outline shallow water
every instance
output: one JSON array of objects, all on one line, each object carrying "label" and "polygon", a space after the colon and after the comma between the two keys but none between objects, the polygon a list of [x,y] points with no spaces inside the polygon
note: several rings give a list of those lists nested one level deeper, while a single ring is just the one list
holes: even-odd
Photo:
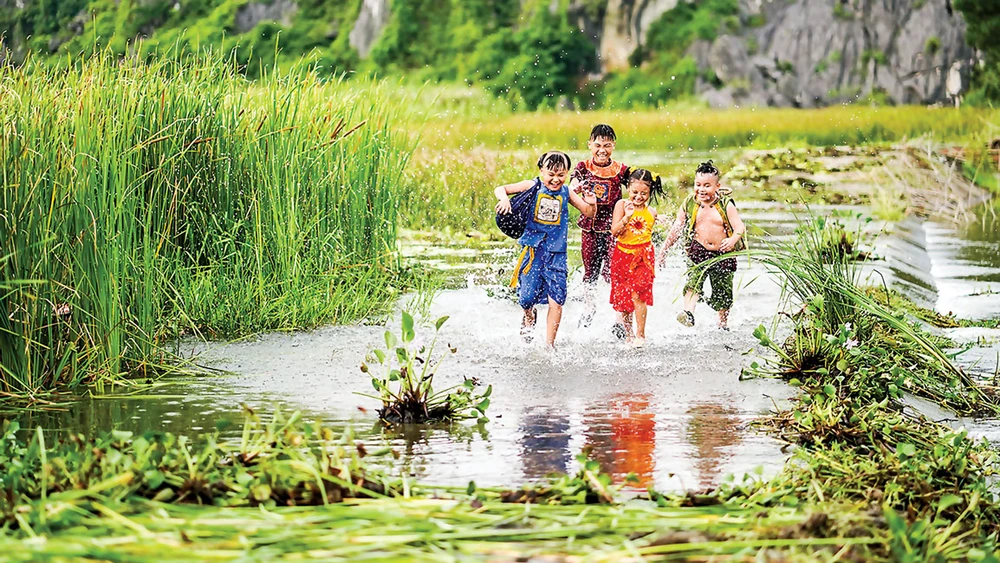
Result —
[{"label": "shallow water", "polygon": [[[675,321],[685,265],[679,251],[672,254],[656,281],[645,349],[629,349],[609,334],[614,318],[607,301],[609,286],[601,284],[598,314],[589,328],[576,326],[581,313],[579,270],[573,273],[556,353],[545,352],[539,343],[526,344],[517,336],[520,310],[498,283],[514,254],[511,243],[485,243],[473,252],[461,245],[416,243],[403,250],[404,256],[453,271],[456,283],[435,297],[424,325],[445,314],[450,317],[440,333],[441,341],[458,349],[444,364],[436,381],[438,389],[471,376],[494,386],[489,423],[431,427],[419,426],[384,433],[377,423],[378,401],[356,394],[371,392],[369,378],[358,369],[367,351],[383,343],[384,326],[335,326],[309,332],[270,334],[235,344],[182,342],[181,351],[224,374],[170,382],[138,397],[82,400],[66,411],[26,414],[27,426],[83,431],[156,428],[192,435],[211,430],[223,421],[236,422],[223,431],[233,437],[240,429],[241,403],[267,412],[276,407],[303,411],[306,418],[353,429],[357,439],[374,448],[388,444],[401,455],[375,461],[431,484],[496,486],[517,485],[576,468],[575,456],[586,446],[619,481],[630,471],[640,478],[636,488],[699,489],[716,485],[727,475],[741,476],[755,470],[767,475],[778,471],[786,458],[779,442],[750,428],[747,423],[790,397],[795,391],[780,381],[764,379],[741,381],[738,375],[757,350],[751,332],[760,323],[769,324],[777,309],[781,291],[759,264],[741,258],[730,333],[716,330],[712,311],[700,304],[695,328],[684,328]],[[997,315],[999,300],[981,290],[994,288],[999,271],[996,230],[952,229],[933,223],[914,223],[878,238],[875,254],[884,257],[865,267],[880,270],[891,284],[938,307],[975,318]],[[747,203],[741,209],[748,223],[781,237],[791,235],[801,218],[777,205]],[[990,367],[988,347],[960,356],[964,365],[983,373]],[[833,208],[813,208],[822,214]]]}]

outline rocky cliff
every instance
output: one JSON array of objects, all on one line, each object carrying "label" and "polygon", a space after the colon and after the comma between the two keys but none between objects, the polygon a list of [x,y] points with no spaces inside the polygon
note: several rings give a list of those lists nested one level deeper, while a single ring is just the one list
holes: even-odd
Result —
[{"label": "rocky cliff", "polygon": [[761,22],[757,27],[746,27],[739,33],[720,36],[712,42],[698,42],[689,51],[701,68],[711,69],[724,85],[721,89],[702,82],[698,89],[715,107],[744,104],[809,107],[848,101],[872,95],[897,103],[927,104],[948,101],[962,90],[962,82],[979,57],[965,42],[965,21],[947,0],[743,0],[741,10],[746,21]]}]

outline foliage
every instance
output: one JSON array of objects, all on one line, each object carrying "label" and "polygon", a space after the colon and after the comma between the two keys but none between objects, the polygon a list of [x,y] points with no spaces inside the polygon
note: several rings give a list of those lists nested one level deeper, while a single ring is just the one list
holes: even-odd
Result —
[{"label": "foliage", "polygon": [[0,293],[0,387],[4,392],[31,393],[82,381],[104,381],[157,370],[168,361],[159,344],[183,332],[226,336],[354,319],[382,311],[397,295],[386,287],[407,282],[395,256],[398,177],[413,147],[408,137],[394,127],[405,101],[391,101],[385,87],[362,83],[321,82],[313,72],[300,70],[249,84],[237,74],[232,60],[208,55],[177,64],[100,56],[65,72],[39,65],[0,66],[0,108],[6,119],[0,146],[0,247],[9,257],[0,264],[0,280],[38,280],[38,284]]},{"label": "foliage", "polygon": [[479,70],[479,78],[488,90],[498,97],[507,100],[514,109],[522,107],[531,110],[541,107],[555,107],[561,97],[578,100],[577,77],[595,68],[596,58],[593,47],[582,33],[569,23],[566,12],[551,13],[548,9],[537,9],[525,25],[513,33],[499,32],[481,43],[471,57]]},{"label": "foliage", "polygon": [[[373,349],[361,367],[361,372],[370,373],[374,364],[381,366],[381,374],[371,373],[371,382],[378,394],[377,398],[383,405],[379,412],[380,419],[387,422],[405,424],[456,420],[466,418],[478,418],[481,422],[486,420],[485,412],[489,405],[492,386],[480,393],[475,392],[478,381],[471,379],[464,379],[463,383],[437,392],[433,390],[434,376],[448,353],[443,353],[438,359],[433,358],[438,335],[428,344],[415,349],[413,343],[416,336],[413,316],[403,310],[400,338],[387,330],[385,334],[386,349]],[[448,317],[441,317],[435,323],[435,333],[439,332]],[[457,350],[449,346],[449,352],[453,354]]]},{"label": "foliage", "polygon": [[580,504],[615,504],[618,487],[612,485],[611,476],[601,471],[600,463],[592,458],[589,448],[585,449],[575,457],[580,467],[575,475],[561,474],[549,476],[547,483],[501,492],[500,501],[510,503],[571,505]]},{"label": "foliage", "polygon": [[963,14],[966,24],[967,41],[981,51],[986,59],[983,68],[973,68],[972,91],[967,93],[966,98],[971,103],[975,103],[977,99],[984,104],[1000,100],[1000,5],[995,2],[983,2],[976,0],[954,0],[953,6]]},{"label": "foliage", "polygon": [[101,514],[101,503],[149,499],[160,502],[229,506],[294,506],[335,504],[349,498],[391,495],[393,486],[380,474],[367,470],[362,459],[368,452],[353,445],[349,431],[341,437],[319,424],[303,424],[297,412],[286,418],[278,411],[266,424],[259,415],[248,409],[242,436],[236,444],[220,440],[218,432],[208,435],[196,445],[186,437],[150,430],[140,435],[119,431],[104,432],[91,439],[74,433],[50,443],[41,428],[29,433],[27,443],[19,437],[19,423],[5,420],[0,438],[0,479],[5,491],[0,497],[0,522],[4,529],[36,530],[69,527],[87,513]]},{"label": "foliage", "polygon": [[[784,342],[776,342],[762,324],[753,333],[761,345],[775,354],[772,371],[798,384],[821,386],[833,394],[839,389],[847,396],[871,402],[900,398],[905,391],[936,401],[963,414],[999,413],[1000,409],[996,397],[980,387],[939,348],[941,344],[897,311],[859,287],[860,272],[849,255],[830,253],[823,231],[827,222],[812,221],[809,230],[790,242],[772,244],[756,254],[757,259],[781,279],[789,300],[798,311],[790,316],[793,322],[792,333]],[[753,369],[765,369],[755,363]]]}]

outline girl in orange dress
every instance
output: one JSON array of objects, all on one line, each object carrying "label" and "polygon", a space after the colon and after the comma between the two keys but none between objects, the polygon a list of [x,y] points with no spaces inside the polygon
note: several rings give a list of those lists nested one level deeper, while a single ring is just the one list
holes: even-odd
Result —
[{"label": "girl in orange dress", "polygon": [[[628,190],[629,198],[618,201],[614,209],[611,231],[616,243],[611,256],[611,304],[620,315],[620,319],[626,330],[626,340],[636,346],[644,346],[647,307],[653,304],[652,286],[655,274],[655,263],[654,248],[651,241],[653,227],[658,214],[647,204],[662,194],[662,185],[659,177],[644,169],[636,169],[630,174]],[[633,316],[635,323],[633,332]]]}]

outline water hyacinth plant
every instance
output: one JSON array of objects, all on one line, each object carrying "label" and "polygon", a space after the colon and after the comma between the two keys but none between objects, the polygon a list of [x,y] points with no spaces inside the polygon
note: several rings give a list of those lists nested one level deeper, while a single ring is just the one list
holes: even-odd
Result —
[{"label": "water hyacinth plant", "polygon": [[[477,392],[478,380],[465,378],[461,384],[436,392],[433,388],[433,380],[441,363],[450,354],[454,354],[457,350],[449,345],[448,350],[435,359],[434,354],[437,343],[437,334],[449,317],[440,317],[435,323],[435,335],[429,344],[415,348],[413,343],[416,336],[413,316],[404,310],[402,314],[400,338],[396,337],[390,330],[385,333],[386,349],[373,349],[361,367],[362,372],[371,374],[371,382],[379,396],[364,395],[380,400],[383,406],[379,410],[379,419],[392,423],[418,423],[476,418],[482,421],[486,420],[485,412],[490,405],[491,385],[481,392]],[[381,373],[371,373],[374,368]]]}]

